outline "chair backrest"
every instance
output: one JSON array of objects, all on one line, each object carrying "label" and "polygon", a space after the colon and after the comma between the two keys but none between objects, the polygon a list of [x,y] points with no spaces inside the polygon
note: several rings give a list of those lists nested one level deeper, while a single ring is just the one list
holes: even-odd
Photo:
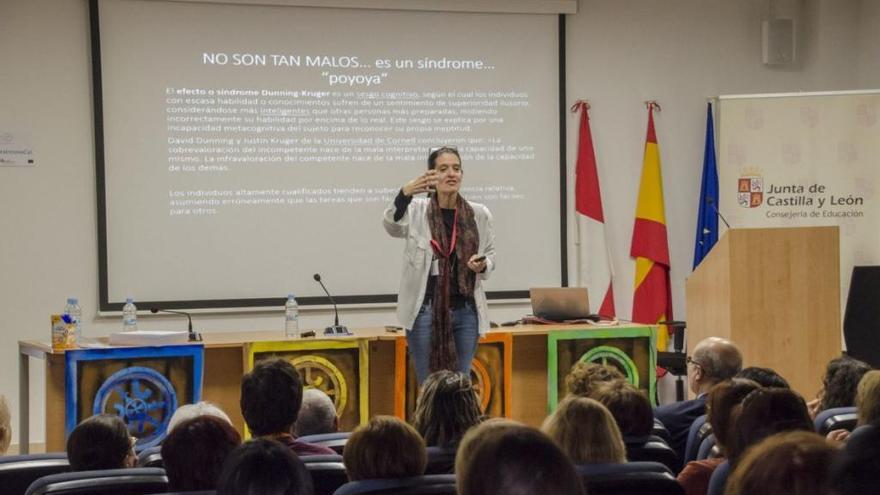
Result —
[{"label": "chair backrest", "polygon": [[66,453],[56,453],[21,455],[0,457],[0,485],[2,493],[10,495],[24,495],[29,485],[41,477],[70,471]]},{"label": "chair backrest", "polygon": [[216,495],[216,490],[208,490],[204,491],[197,491],[175,492],[168,492],[155,495]]},{"label": "chair backrest", "polygon": [[684,459],[682,459],[682,466],[696,459],[701,442],[711,433],[711,427],[707,421],[707,415],[701,415],[694,420],[689,430],[684,453]]},{"label": "chair backrest", "polygon": [[668,430],[662,422],[658,419],[654,417],[654,420],[651,434],[660,438],[664,440],[668,445],[671,440],[671,435]]},{"label": "chair backrest", "polygon": [[147,467],[164,468],[164,463],[161,454],[161,445],[154,446],[143,449],[138,455],[138,459],[137,463],[138,467]]},{"label": "chair backrest", "polygon": [[49,475],[34,481],[26,491],[26,495],[139,495],[160,493],[168,490],[167,478],[163,469],[157,468],[132,468],[126,469],[83,471]]},{"label": "chair backrest", "polygon": [[338,489],[334,495],[374,494],[391,495],[425,495],[429,494],[444,495],[455,495],[455,476],[448,474],[427,475],[408,478],[392,479],[378,479],[354,481],[347,483]]},{"label": "chair backrest", "polygon": [[453,474],[454,470],[456,451],[455,449],[443,448],[433,446],[427,448],[427,464],[425,474]]},{"label": "chair backrest", "polygon": [[351,432],[336,432],[332,433],[320,434],[303,436],[298,438],[299,441],[315,445],[319,445],[327,447],[331,449],[338,454],[342,454]]},{"label": "chair backrest", "polygon": [[315,495],[331,495],[340,487],[349,481],[341,455],[313,455],[300,457],[312,478]]},{"label": "chair backrest", "polygon": [[857,419],[857,412],[855,407],[842,407],[840,408],[833,408],[822,411],[817,415],[814,421],[814,427],[817,432],[823,436],[832,430],[843,429],[851,431],[856,427]]},{"label": "chair backrest", "polygon": [[660,463],[666,466],[674,473],[679,469],[679,461],[676,452],[658,437],[651,436],[647,438],[624,438],[627,454],[628,461],[635,462],[655,462]]},{"label": "chair backrest", "polygon": [[731,467],[729,461],[725,460],[714,470],[710,478],[707,495],[723,495],[725,491],[727,480],[730,474]]},{"label": "chair backrest", "polygon": [[576,470],[580,475],[587,491],[591,495],[683,495],[684,491],[671,472],[665,465],[654,462],[631,462],[619,464],[597,464],[576,466]]},{"label": "chair backrest", "polygon": [[702,460],[707,459],[713,456],[714,448],[716,445],[716,439],[714,434],[710,434],[700,444],[696,460]]}]

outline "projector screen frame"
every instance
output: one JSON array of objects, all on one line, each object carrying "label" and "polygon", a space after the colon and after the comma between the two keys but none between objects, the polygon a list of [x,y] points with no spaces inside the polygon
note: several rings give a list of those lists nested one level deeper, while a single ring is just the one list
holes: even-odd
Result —
[{"label": "projector screen frame", "polygon": [[[106,191],[102,72],[99,0],[89,0],[90,43],[92,68],[93,122],[95,153],[98,259],[99,295],[98,313],[120,313],[125,301],[111,302],[109,298],[109,275],[107,233]],[[558,14],[558,61],[559,169],[560,185],[559,207],[560,229],[560,286],[568,287],[567,213],[566,114],[565,58],[566,54],[565,35],[565,14]],[[136,301],[144,309],[154,307],[177,310],[189,310],[194,309],[239,311],[245,309],[276,308],[284,305],[285,297],[268,298],[155,301]],[[342,306],[375,304],[388,305],[398,302],[395,294],[343,295],[335,297],[337,303]],[[528,287],[520,290],[486,291],[487,298],[491,301],[520,301],[529,299]],[[300,306],[313,307],[330,305],[331,301],[325,296],[297,297]]]}]

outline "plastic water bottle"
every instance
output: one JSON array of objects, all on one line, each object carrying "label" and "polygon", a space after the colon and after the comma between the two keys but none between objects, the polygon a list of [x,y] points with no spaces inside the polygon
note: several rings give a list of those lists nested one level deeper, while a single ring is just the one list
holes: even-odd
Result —
[{"label": "plastic water bottle", "polygon": [[77,343],[81,342],[82,334],[81,320],[82,318],[82,310],[78,303],[78,298],[68,298],[67,303],[64,309],[64,314],[67,314],[75,325],[75,339]]},{"label": "plastic water bottle", "polygon": [[123,331],[137,331],[137,309],[133,301],[133,298],[130,297],[126,299],[126,303],[123,308]]},{"label": "plastic water bottle", "polygon": [[289,294],[285,307],[285,337],[290,338],[299,337],[299,324],[298,320],[299,316],[299,307],[297,302],[295,299],[294,294]]}]

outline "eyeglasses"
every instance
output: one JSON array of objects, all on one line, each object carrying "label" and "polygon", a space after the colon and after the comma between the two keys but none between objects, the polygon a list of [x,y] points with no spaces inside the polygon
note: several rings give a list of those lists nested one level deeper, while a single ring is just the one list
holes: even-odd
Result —
[{"label": "eyeglasses", "polygon": [[691,357],[692,356],[687,356],[686,361],[687,364],[693,364],[694,366],[698,366],[702,368],[703,368],[703,365],[698,362]]}]

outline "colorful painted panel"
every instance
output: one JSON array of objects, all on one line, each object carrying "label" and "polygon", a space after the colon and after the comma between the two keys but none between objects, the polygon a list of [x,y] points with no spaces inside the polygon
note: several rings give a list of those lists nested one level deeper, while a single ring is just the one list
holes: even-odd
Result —
[{"label": "colorful painted panel", "polygon": [[79,422],[93,415],[106,413],[119,415],[127,424],[132,436],[137,437],[136,450],[158,445],[165,436],[170,417],[179,405],[201,401],[204,349],[201,344],[158,347],[138,347],[70,350],[66,352],[65,391],[65,435],[69,434]]},{"label": "colorful painted panel", "polygon": [[[471,379],[477,391],[484,413],[491,417],[508,417],[510,409],[510,380],[512,365],[512,336],[508,333],[490,333],[480,339],[471,367]],[[406,339],[402,337],[396,340],[395,359],[395,415],[410,421],[415,406],[418,390],[414,370],[407,351]]]},{"label": "colorful painted panel", "polygon": [[271,357],[277,357],[290,361],[298,370],[306,388],[317,388],[325,392],[334,401],[340,421],[340,431],[350,431],[360,424],[365,423],[369,416],[368,409],[369,405],[368,384],[369,363],[368,342],[352,340],[311,340],[309,341],[289,341],[265,342],[249,344],[245,349],[246,355],[247,371],[251,370],[257,361]]},{"label": "colorful painted panel", "polygon": [[548,411],[554,411],[559,399],[565,396],[564,380],[573,365],[578,362],[595,362],[613,366],[622,372],[632,384],[646,391],[651,401],[655,403],[656,369],[656,330],[652,327],[630,327],[626,328],[600,328],[592,329],[555,331],[548,333]]}]

